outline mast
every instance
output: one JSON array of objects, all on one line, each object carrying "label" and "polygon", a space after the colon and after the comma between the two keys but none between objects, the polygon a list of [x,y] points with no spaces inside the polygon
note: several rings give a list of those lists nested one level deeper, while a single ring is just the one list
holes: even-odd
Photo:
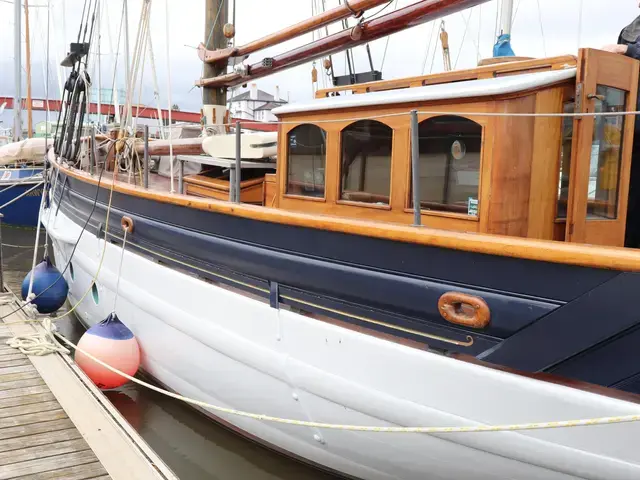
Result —
[{"label": "mast", "polygon": [[[28,117],[27,124],[28,138],[33,138],[33,125],[32,102],[31,77],[30,31],[29,22],[29,9],[28,0],[24,0],[25,18],[26,55],[26,75],[27,97],[26,101],[27,103],[27,113]],[[20,0],[15,0],[18,4]]]},{"label": "mast", "polygon": [[[228,17],[228,0],[206,0],[205,9],[205,32],[204,45],[206,49],[222,49],[227,47],[227,40],[224,34],[223,30]],[[227,91],[226,87],[205,87],[203,89],[203,105],[226,105],[226,95]],[[225,73],[227,64],[226,61],[219,64],[208,63],[204,63],[204,78],[213,78]]]},{"label": "mast", "polygon": [[98,77],[97,112],[97,120],[96,122],[99,128],[101,124],[101,120],[102,104],[101,100],[102,92],[102,83],[101,60],[101,27],[102,19],[101,0],[98,0],[97,9],[97,51],[97,71]]},{"label": "mast", "polygon": [[513,13],[513,0],[502,0],[501,23],[501,33],[509,35],[511,34]]},{"label": "mast", "polygon": [[18,142],[21,138],[22,134],[22,123],[21,110],[22,106],[21,79],[21,2],[17,0],[14,3],[14,78],[15,86],[14,103],[13,107],[14,113],[13,140]]}]

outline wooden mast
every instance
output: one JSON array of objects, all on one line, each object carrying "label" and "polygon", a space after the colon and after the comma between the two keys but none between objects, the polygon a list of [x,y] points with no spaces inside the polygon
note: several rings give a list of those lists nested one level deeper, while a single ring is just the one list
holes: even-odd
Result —
[{"label": "wooden mast", "polygon": [[[228,0],[206,0],[205,9],[205,21],[204,44],[206,49],[222,49],[227,47],[227,40],[224,34],[223,30],[228,18]],[[226,87],[222,86],[203,87],[203,105],[226,105]],[[204,63],[204,78],[216,77],[226,72],[226,61],[221,64]]]},{"label": "wooden mast", "polygon": [[26,75],[27,97],[26,101],[27,103],[27,113],[28,117],[27,124],[28,138],[33,138],[33,120],[32,101],[31,78],[30,31],[29,20],[29,9],[28,0],[24,0],[25,20],[26,53]]}]

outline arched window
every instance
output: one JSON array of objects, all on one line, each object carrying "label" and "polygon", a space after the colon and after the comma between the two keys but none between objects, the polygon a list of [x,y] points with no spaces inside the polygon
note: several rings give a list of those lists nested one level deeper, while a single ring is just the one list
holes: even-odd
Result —
[{"label": "arched window", "polygon": [[[422,121],[419,126],[419,176],[421,209],[461,213],[473,216],[478,216],[478,205],[481,149],[482,145],[482,126],[471,120],[455,116],[439,116]],[[411,204],[413,207],[413,199],[411,195]]]},{"label": "arched window", "polygon": [[341,182],[340,199],[368,203],[388,205],[390,192],[392,139],[393,133],[391,128],[379,122],[370,120],[363,120],[354,123],[345,128],[341,134]]},{"label": "arched window", "polygon": [[290,194],[323,198],[325,194],[326,135],[324,130],[314,124],[302,124],[291,130],[288,134],[288,164],[286,193]]}]

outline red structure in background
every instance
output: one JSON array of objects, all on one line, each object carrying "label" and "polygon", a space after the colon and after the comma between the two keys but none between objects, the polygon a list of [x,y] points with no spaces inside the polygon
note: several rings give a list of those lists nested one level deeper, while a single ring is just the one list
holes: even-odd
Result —
[{"label": "red structure in background", "polygon": [[[277,131],[277,124],[237,119],[232,118],[230,121],[234,123],[239,120],[244,128],[258,131],[269,132],[273,132]],[[201,113],[172,110],[172,120],[178,122],[201,123]],[[157,109],[153,107],[143,106],[133,106],[133,115],[140,118],[157,119],[158,113]],[[32,99],[32,109],[36,111],[46,111],[47,101],[43,99]],[[101,104],[100,115],[115,115],[115,106],[110,104]],[[48,100],[48,110],[58,112],[61,108],[61,100]],[[13,98],[0,96],[0,105],[6,103],[6,109],[13,109]],[[89,103],[89,114],[98,114],[98,105],[95,103]],[[161,112],[163,119],[168,120],[168,109],[162,109]],[[27,109],[26,100],[23,100],[22,108]]]}]

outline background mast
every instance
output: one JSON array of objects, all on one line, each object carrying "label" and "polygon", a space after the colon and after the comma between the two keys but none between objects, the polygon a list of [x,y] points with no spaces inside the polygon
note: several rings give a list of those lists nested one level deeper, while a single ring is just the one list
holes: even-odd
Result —
[{"label": "background mast", "polygon": [[21,112],[22,104],[21,83],[22,81],[21,68],[21,7],[22,9],[21,1],[15,0],[14,5],[14,77],[15,89],[13,110],[14,114],[13,141],[19,141],[22,136],[22,121]]},{"label": "background mast", "polygon": [[[29,9],[28,0],[24,0],[25,20],[25,32],[26,42],[25,46],[26,52],[26,78],[27,96],[26,100],[27,112],[27,126],[28,138],[33,138],[33,125],[32,102],[31,75],[30,35],[29,14]],[[18,4],[20,0],[15,0]]]}]

